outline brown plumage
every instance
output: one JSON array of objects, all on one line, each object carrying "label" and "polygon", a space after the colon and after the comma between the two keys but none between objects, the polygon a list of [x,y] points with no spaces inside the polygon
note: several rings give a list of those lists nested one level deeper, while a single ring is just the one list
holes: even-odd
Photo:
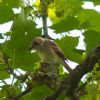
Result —
[{"label": "brown plumage", "polygon": [[66,61],[67,61],[64,55],[64,54],[57,44],[53,41],[49,39],[40,37],[35,37],[32,42],[30,49],[35,49],[39,55],[41,59],[41,61],[46,62],[58,64],[62,64],[66,69],[66,71],[67,69],[70,73],[72,70],[69,66]]}]

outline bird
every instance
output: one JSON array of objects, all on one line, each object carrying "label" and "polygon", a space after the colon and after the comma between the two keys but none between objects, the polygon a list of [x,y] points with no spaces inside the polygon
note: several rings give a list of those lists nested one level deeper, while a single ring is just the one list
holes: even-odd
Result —
[{"label": "bird", "polygon": [[66,63],[68,62],[63,52],[60,48],[57,43],[56,44],[53,40],[46,38],[40,37],[37,37],[33,38],[33,39],[29,48],[31,50],[36,50],[36,51],[38,54],[42,62],[48,62],[54,64],[59,64],[63,65],[68,72],[71,72],[72,70],[68,64]]}]

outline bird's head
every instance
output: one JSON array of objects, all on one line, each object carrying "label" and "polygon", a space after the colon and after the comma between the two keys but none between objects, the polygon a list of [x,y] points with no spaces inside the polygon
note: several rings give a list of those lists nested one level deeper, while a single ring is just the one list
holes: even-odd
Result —
[{"label": "bird's head", "polygon": [[42,45],[43,47],[44,39],[41,37],[35,37],[32,41],[32,42],[29,48],[31,50],[33,49],[37,50],[41,49]]}]

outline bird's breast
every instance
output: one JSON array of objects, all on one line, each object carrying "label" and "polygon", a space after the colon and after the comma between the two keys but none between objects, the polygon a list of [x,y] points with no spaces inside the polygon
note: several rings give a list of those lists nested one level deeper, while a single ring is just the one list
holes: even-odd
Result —
[{"label": "bird's breast", "polygon": [[57,55],[49,49],[46,49],[46,51],[44,47],[44,50],[42,50],[38,52],[38,54],[41,59],[41,61],[45,62],[58,63],[59,62],[58,59]]}]

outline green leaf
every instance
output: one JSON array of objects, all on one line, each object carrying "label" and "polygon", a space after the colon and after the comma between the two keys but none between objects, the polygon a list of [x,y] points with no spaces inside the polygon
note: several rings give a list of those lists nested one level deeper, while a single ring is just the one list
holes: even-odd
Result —
[{"label": "green leaf", "polygon": [[100,1],[98,0],[91,0],[94,4],[95,5],[100,5]]},{"label": "green leaf", "polygon": [[[11,40],[10,40],[4,44],[6,45],[4,49],[4,52],[12,59],[11,62],[14,68],[18,68],[19,67],[23,69],[24,70],[32,70],[32,67],[33,69],[35,63],[40,60],[39,59],[39,58],[35,53],[31,54],[31,51],[28,50],[31,43],[32,39],[34,36],[34,34],[29,33],[26,37],[25,34],[21,33],[19,34],[17,31],[16,33],[12,33],[12,35]],[[36,28],[34,31],[35,33]]]},{"label": "green leaf", "polygon": [[87,29],[91,27],[91,22],[90,24],[89,20],[88,20],[84,21],[84,22],[80,24],[80,28],[85,29]]},{"label": "green leaf", "polygon": [[56,8],[55,6],[57,12],[58,11],[62,11],[66,14],[64,15],[73,15],[77,14],[80,10],[83,3],[83,1],[81,0],[65,0],[67,1],[63,0],[55,0],[55,4]]},{"label": "green leaf", "polygon": [[[4,94],[2,95],[5,99],[2,100],[8,100],[9,99],[9,95],[12,97],[15,96],[20,92],[21,88],[20,87],[22,86],[16,86],[5,84],[4,86],[3,84],[1,91],[0,92]],[[8,94],[8,93],[9,93],[10,94]]]},{"label": "green leaf", "polygon": [[79,37],[75,37],[67,36],[65,37],[60,40],[56,40],[56,41],[59,45],[61,49],[62,49],[67,59],[72,60],[70,61],[78,62],[78,63],[82,61],[82,58],[80,54],[76,52],[75,51],[76,46],[77,46],[79,41]]},{"label": "green leaf", "polygon": [[86,2],[90,1],[89,2],[92,0],[82,0],[84,1],[88,1]]},{"label": "green leaf", "polygon": [[4,64],[0,64],[0,80],[6,79],[10,77],[10,74],[7,73],[5,69],[5,65]]},{"label": "green leaf", "polygon": [[100,22],[99,24],[100,17],[100,13],[94,10],[87,9],[83,9],[79,15],[78,14],[77,18],[80,22],[80,28],[83,29],[95,30],[99,32],[100,32]]},{"label": "green leaf", "polygon": [[[36,53],[31,54],[30,52],[26,53],[26,54],[24,54],[25,52],[23,51],[24,53],[20,54],[19,53],[16,53],[16,55],[15,55],[16,57],[12,58],[12,61],[10,62],[11,64],[14,68],[19,68],[25,71],[33,71],[36,65],[36,62],[40,61],[40,59],[39,58],[38,55]],[[15,63],[13,64],[13,63]],[[14,61],[13,61],[14,60]],[[14,65],[14,66],[13,65]]]},{"label": "green leaf", "polygon": [[[83,4],[83,0],[65,0],[67,1],[64,0],[64,6],[66,6],[65,10],[67,11],[67,15],[74,15],[74,16],[78,14],[80,12],[82,4]],[[66,5],[65,3],[66,1]],[[63,0],[61,0],[61,1],[62,1]]]},{"label": "green leaf", "polygon": [[23,69],[24,70],[32,70],[34,66],[34,65],[38,60],[39,62],[39,58],[35,53],[31,54],[31,51],[28,50],[32,40],[35,37],[41,35],[41,29],[34,28],[36,27],[36,24],[31,20],[27,20],[25,17],[23,9],[20,14],[19,14],[15,17],[15,21],[13,23],[11,31],[12,31],[10,40],[5,43],[5,45],[4,52],[11,58],[9,59],[13,59],[11,61],[11,65],[15,68],[19,68],[19,67]]},{"label": "green leaf", "polygon": [[49,88],[47,86],[43,85],[43,86],[34,87],[31,93],[26,95],[27,96],[22,97],[21,100],[43,100],[44,97],[51,94],[53,91]]},{"label": "green leaf", "polygon": [[74,52],[79,53],[81,56],[85,51],[86,50],[79,49],[75,49]]},{"label": "green leaf", "polygon": [[10,74],[8,74],[8,73],[4,71],[0,71],[0,80],[1,80],[5,79],[10,78]]},{"label": "green leaf", "polygon": [[21,3],[21,0],[3,0],[3,4],[10,6],[12,8],[18,8]]},{"label": "green leaf", "polygon": [[64,94],[62,94],[56,99],[59,100],[68,100],[67,97],[66,98]]},{"label": "green leaf", "polygon": [[67,16],[66,19],[63,20],[49,27],[52,29],[54,29],[56,33],[60,33],[72,30],[77,29],[79,25],[79,21],[74,17],[70,16]]},{"label": "green leaf", "polygon": [[0,39],[4,39],[4,38],[0,32]]},{"label": "green leaf", "polygon": [[99,45],[100,45],[100,33],[96,32],[98,31],[92,30],[87,30],[89,31],[85,31],[84,34],[84,41],[86,45],[86,51],[89,52],[94,48]]},{"label": "green leaf", "polygon": [[1,4],[0,2],[0,23],[2,24],[7,22],[13,20],[14,14],[12,8],[11,8],[7,5]]}]

